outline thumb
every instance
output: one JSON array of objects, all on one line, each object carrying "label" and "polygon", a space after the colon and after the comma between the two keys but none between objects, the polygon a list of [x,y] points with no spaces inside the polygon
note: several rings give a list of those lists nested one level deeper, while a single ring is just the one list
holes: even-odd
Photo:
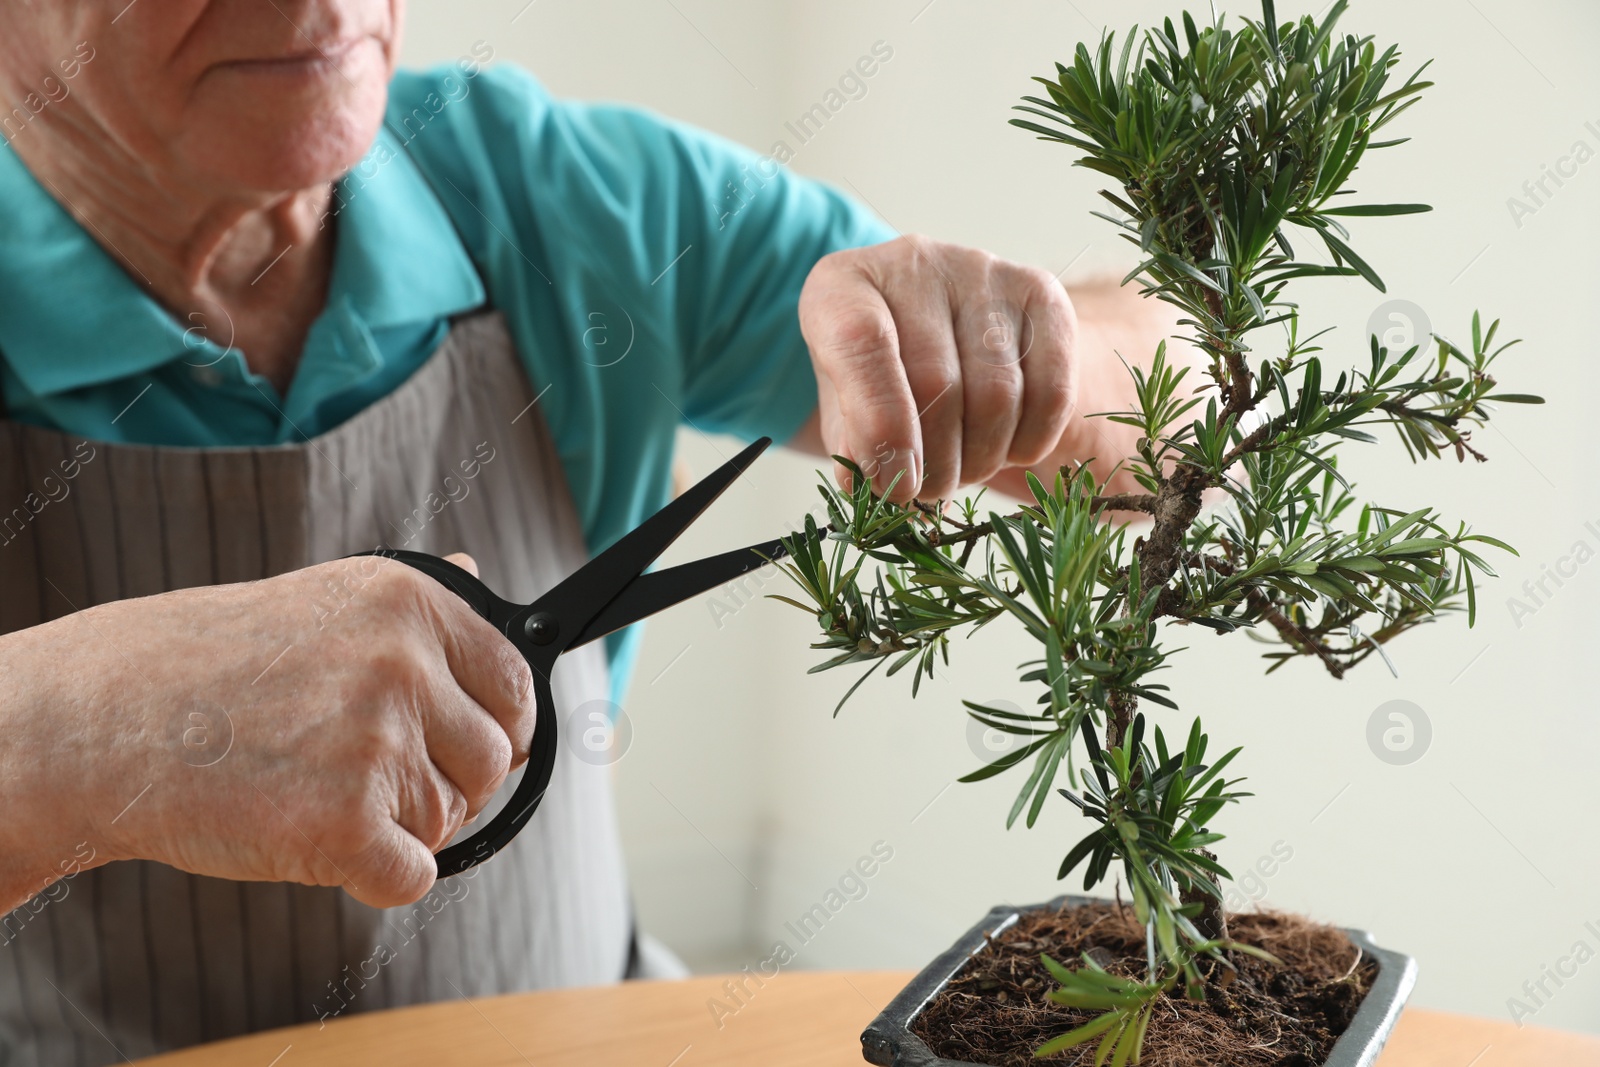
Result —
[{"label": "thumb", "polygon": [[466,553],[454,553],[444,557],[445,560],[454,564],[467,571],[475,577],[479,577],[479,569],[473,557]]}]

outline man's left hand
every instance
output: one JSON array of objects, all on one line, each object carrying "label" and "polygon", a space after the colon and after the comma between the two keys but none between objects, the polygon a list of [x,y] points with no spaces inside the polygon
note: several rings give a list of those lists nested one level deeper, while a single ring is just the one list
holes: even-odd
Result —
[{"label": "man's left hand", "polygon": [[[898,473],[892,500],[950,498],[960,486],[989,481],[1005,469],[1038,464],[1056,451],[1073,413],[1077,389],[1076,320],[1073,306],[1061,284],[1045,270],[1008,262],[986,252],[910,235],[884,244],[834,253],[816,263],[799,298],[800,324],[814,363],[819,391],[819,412],[794,443],[851,458],[883,493]],[[849,484],[846,470],[836,471],[842,485]]]}]

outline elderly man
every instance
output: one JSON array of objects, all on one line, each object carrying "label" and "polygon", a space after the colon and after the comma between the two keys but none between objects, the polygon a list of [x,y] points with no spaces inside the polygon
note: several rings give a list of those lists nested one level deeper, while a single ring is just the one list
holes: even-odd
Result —
[{"label": "elderly man", "polygon": [[[714,137],[629,108],[559,102],[518,69],[486,66],[487,49],[429,73],[396,73],[401,0],[89,0],[68,4],[4,0],[0,89],[10,102],[0,163],[0,720],[0,902],[0,1062],[98,1064],[258,1029],[413,1002],[622,978],[631,952],[625,879],[605,772],[565,755],[532,828],[494,863],[436,886],[433,855],[488,804],[527,755],[533,725],[529,669],[507,642],[440,585],[406,566],[366,567],[340,557],[382,545],[468,554],[503,593],[529,601],[666,500],[674,429],[682,424],[856,458],[901,498],[937,499],[975,481],[1017,488],[1023,465],[1051,466],[1098,451],[1074,409],[1118,407],[1109,351],[1146,352],[1168,324],[1131,321],[1115,292],[1088,293],[1077,310],[1049,273],[892,230],[835,191],[785,172],[747,182],[757,156]],[[628,640],[565,658],[554,689],[563,708],[603,699],[628,673]]]}]

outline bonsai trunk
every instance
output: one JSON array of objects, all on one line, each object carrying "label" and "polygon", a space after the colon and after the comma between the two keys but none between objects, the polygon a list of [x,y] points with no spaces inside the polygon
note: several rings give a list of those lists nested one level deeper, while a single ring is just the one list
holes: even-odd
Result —
[{"label": "bonsai trunk", "polygon": [[[1180,899],[1183,904],[1199,903],[1202,909],[1194,921],[1199,933],[1206,939],[1224,941],[1229,939],[1227,921],[1220,893],[1212,894],[1199,889],[1181,891]],[[1121,691],[1113,690],[1108,701],[1109,718],[1107,725],[1106,746],[1108,750],[1122,745],[1136,709],[1138,698]],[[1222,975],[1216,976],[1224,986],[1230,982],[1234,969],[1228,963]],[[1208,850],[1201,849],[1202,854],[1213,861],[1217,858]],[[1212,885],[1221,889],[1213,877]]]},{"label": "bonsai trunk", "polygon": [[1112,690],[1109,695],[1108,704],[1109,715],[1107,724],[1106,745],[1107,751],[1121,746],[1132,722],[1137,705],[1138,698],[1120,690]]},{"label": "bonsai trunk", "polygon": [[[1154,519],[1153,529],[1138,547],[1142,566],[1140,595],[1166,585],[1176,571],[1185,536],[1201,510],[1208,479],[1203,471],[1189,463],[1179,463],[1161,484],[1151,509]],[[1251,394],[1252,376],[1242,356],[1235,350],[1222,347],[1218,378],[1224,394],[1226,412],[1236,415],[1254,406]],[[1201,936],[1211,940],[1228,940],[1228,927],[1217,879],[1210,878],[1215,894],[1194,887],[1180,894],[1183,905],[1198,903],[1202,907],[1194,922]],[[1118,745],[1131,720],[1136,699],[1113,693],[1111,701],[1111,719],[1107,731],[1116,735],[1107,742]],[[1156,607],[1157,617],[1171,613],[1175,590],[1165,589]],[[1219,975],[1214,967],[1211,979],[1225,985],[1231,982],[1235,971],[1224,955],[1224,966]],[[1215,311],[1221,316],[1221,304],[1213,299]],[[1208,851],[1201,850],[1210,860],[1216,857]]]},{"label": "bonsai trunk", "polygon": [[[1192,888],[1181,893],[1181,900],[1183,904],[1200,903],[1202,910],[1193,922],[1203,937],[1213,940],[1227,940],[1229,935],[1226,916],[1220,894],[1214,895],[1197,888]],[[1215,855],[1208,850],[1201,849],[1201,853],[1209,859],[1216,860]],[[1215,888],[1218,884],[1213,877],[1211,881]]]}]

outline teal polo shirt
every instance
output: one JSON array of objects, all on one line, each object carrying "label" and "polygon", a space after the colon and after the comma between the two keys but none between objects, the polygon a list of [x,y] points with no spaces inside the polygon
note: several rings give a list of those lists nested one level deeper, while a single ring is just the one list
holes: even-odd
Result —
[{"label": "teal polo shirt", "polygon": [[[420,366],[443,338],[450,316],[488,302],[503,312],[554,436],[591,551],[604,549],[667,500],[675,428],[786,440],[816,408],[816,384],[795,315],[799,293],[812,264],[831,251],[890,240],[894,230],[842,195],[726,140],[631,107],[557,100],[520,69],[451,66],[395,76],[385,126],[365,159],[337,183],[327,223],[338,230],[327,306],[313,324],[287,394],[252,372],[230,342],[228,321],[201,308],[182,315],[160,306],[31,175],[10,147],[0,151],[0,388],[9,418],[105,441],[199,448],[300,442],[328,431],[394,389]],[[614,688],[620,693],[632,661],[632,639],[612,642]]]}]

